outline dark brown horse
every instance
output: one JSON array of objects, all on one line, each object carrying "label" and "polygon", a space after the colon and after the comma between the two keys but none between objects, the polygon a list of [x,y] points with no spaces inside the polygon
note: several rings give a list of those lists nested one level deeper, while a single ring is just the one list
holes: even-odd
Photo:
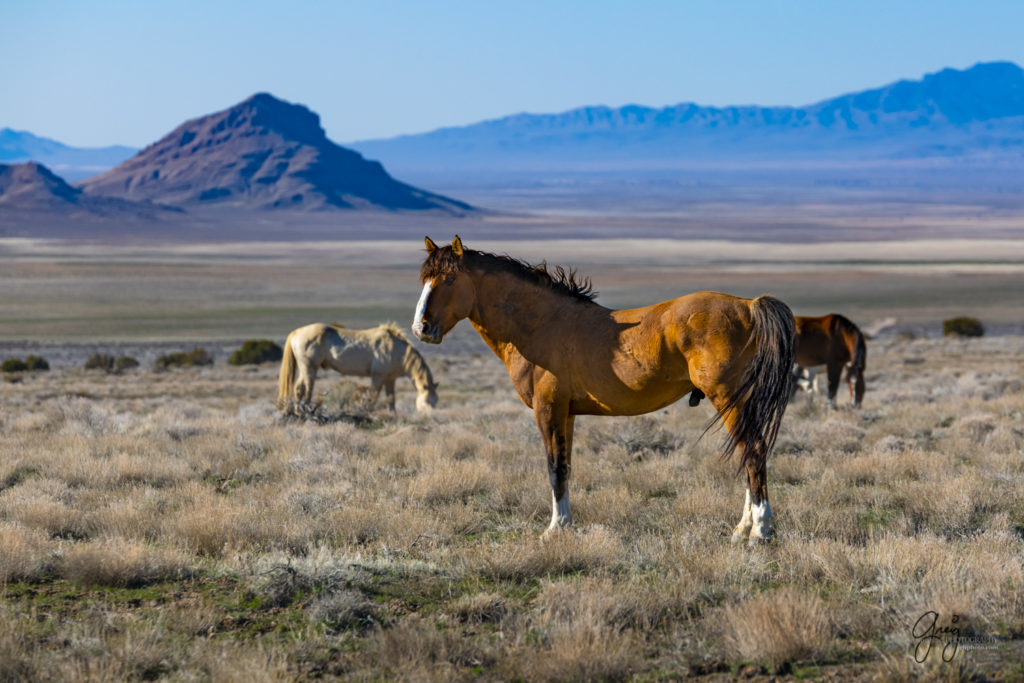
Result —
[{"label": "dark brown horse", "polygon": [[747,493],[741,521],[734,530],[733,540],[765,541],[771,539],[774,518],[767,497],[766,462],[792,389],[791,367],[795,357],[795,330],[791,310],[779,300],[764,295],[753,300],[712,292],[700,292],[639,309],[611,310],[595,303],[589,280],[578,280],[575,272],[530,265],[512,258],[466,249],[457,235],[450,246],[439,247],[426,238],[427,256],[420,273],[424,285],[413,320],[413,332],[424,342],[439,343],[458,321],[467,317],[487,344],[506,365],[518,395],[532,409],[547,452],[552,499],[552,519],[547,533],[571,523],[568,489],[574,422],[576,415],[638,415],[670,405],[696,387],[709,397],[728,433],[725,456],[738,449],[747,475]]},{"label": "dark brown horse", "polygon": [[796,316],[797,344],[796,362],[803,367],[826,365],[828,381],[828,400],[830,405],[835,406],[835,399],[843,368],[848,367],[846,379],[850,389],[851,405],[857,408],[861,405],[866,388],[864,377],[866,358],[866,345],[864,336],[858,327],[848,319],[840,314],[834,313],[819,317]]}]

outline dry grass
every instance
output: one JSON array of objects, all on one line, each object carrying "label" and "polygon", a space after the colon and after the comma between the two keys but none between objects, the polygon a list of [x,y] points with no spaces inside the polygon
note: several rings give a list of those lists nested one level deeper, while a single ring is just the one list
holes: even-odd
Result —
[{"label": "dry grass", "polygon": [[59,574],[69,581],[80,584],[97,584],[106,586],[137,587],[159,582],[188,577],[191,573],[190,558],[184,552],[150,547],[136,542],[113,539],[103,539],[92,543],[81,543],[73,545],[64,551],[59,564]]},{"label": "dry grass", "polygon": [[[822,401],[797,399],[788,412],[768,476],[780,537],[768,548],[733,547],[727,539],[741,512],[743,484],[716,454],[718,436],[696,441],[711,411],[680,404],[641,418],[579,418],[571,490],[576,526],[541,542],[550,513],[546,470],[532,415],[515,397],[497,359],[457,355],[432,359],[442,386],[439,408],[427,417],[412,412],[413,391],[400,383],[397,416],[375,409],[363,423],[282,421],[272,408],[276,369],[203,368],[158,374],[143,370],[116,376],[58,369],[2,387],[0,482],[0,679],[286,680],[338,676],[351,678],[589,680],[784,671],[812,675],[912,678],[1019,677],[1024,625],[1024,386],[1019,375],[1024,353],[1020,338],[996,337],[977,340],[873,341],[864,409],[828,411]],[[962,634],[991,644],[991,649],[961,650],[953,662],[912,660],[912,623],[928,609],[958,620]],[[321,390],[331,391],[338,378],[326,376]]]},{"label": "dry grass", "polygon": [[767,660],[772,662],[819,659],[832,639],[832,629],[824,603],[819,597],[793,587],[788,587],[780,591],[733,605],[724,610],[723,619],[727,645],[741,658],[747,660]]}]

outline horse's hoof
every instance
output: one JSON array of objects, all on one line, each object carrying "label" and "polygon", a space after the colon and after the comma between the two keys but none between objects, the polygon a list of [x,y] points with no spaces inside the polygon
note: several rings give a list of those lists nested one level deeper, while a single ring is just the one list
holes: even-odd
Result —
[{"label": "horse's hoof", "polygon": [[743,522],[735,527],[731,539],[731,544],[739,543],[748,538],[751,533],[752,526],[749,522],[745,524]]},{"label": "horse's hoof", "polygon": [[751,536],[748,540],[748,547],[752,548],[769,544],[772,540],[771,536],[767,537],[755,536]]}]

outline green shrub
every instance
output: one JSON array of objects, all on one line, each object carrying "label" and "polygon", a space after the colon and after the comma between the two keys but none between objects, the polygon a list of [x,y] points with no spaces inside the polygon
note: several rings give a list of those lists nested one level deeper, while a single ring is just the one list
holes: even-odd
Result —
[{"label": "green shrub", "polygon": [[984,327],[978,318],[964,316],[955,318],[948,319],[943,322],[943,335],[948,336],[973,337],[980,337],[984,335]]},{"label": "green shrub", "polygon": [[43,357],[35,355],[28,355],[25,360],[28,369],[34,371],[48,371],[50,368],[48,361]]},{"label": "green shrub", "polygon": [[276,362],[282,359],[283,352],[282,347],[270,340],[262,339],[245,341],[241,347],[232,353],[228,360],[228,364],[235,365],[258,364],[266,362]]},{"label": "green shrub", "polygon": [[84,367],[86,369],[99,369],[110,373],[113,369],[115,364],[115,359],[112,355],[101,353],[95,353],[85,362]]},{"label": "green shrub", "polygon": [[17,358],[6,358],[0,365],[0,372],[9,373],[27,371],[29,368],[24,360]]},{"label": "green shrub", "polygon": [[161,356],[156,360],[155,365],[157,369],[166,369],[174,367],[182,368],[189,367],[213,365],[214,361],[212,356],[203,348],[197,347],[189,352],[178,352]]},{"label": "green shrub", "polygon": [[134,357],[126,356],[121,356],[114,362],[114,370],[117,372],[121,372],[127,369],[137,367],[139,366],[139,362]]}]

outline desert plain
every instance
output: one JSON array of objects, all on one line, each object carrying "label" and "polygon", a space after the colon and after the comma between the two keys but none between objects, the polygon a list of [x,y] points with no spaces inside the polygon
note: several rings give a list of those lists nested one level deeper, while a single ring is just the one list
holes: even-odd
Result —
[{"label": "desert plain", "polygon": [[[402,223],[401,239],[331,238],[325,218],[303,239],[0,239],[0,357],[43,355],[52,369],[4,377],[0,393],[0,678],[66,680],[302,680],[335,676],[361,680],[623,680],[768,678],[1018,680],[1024,659],[1024,248],[1014,216],[984,216],[970,238],[936,229],[885,240],[888,214],[866,235],[859,226],[807,240],[792,232],[757,240],[673,232],[681,219],[647,214],[645,228],[630,234],[625,217],[559,213]],[[797,395],[789,407],[768,473],[779,536],[770,545],[752,548],[728,543],[743,501],[743,480],[717,454],[721,434],[700,435],[713,415],[706,402],[631,418],[579,418],[570,488],[576,525],[544,543],[539,539],[551,512],[544,456],[531,411],[516,398],[504,368],[463,321],[439,347],[417,344],[440,383],[440,403],[430,414],[415,413],[413,385],[401,379],[396,414],[361,400],[363,380],[324,374],[319,387],[326,424],[282,418],[275,409],[277,366],[232,367],[224,361],[246,338],[282,340],[293,327],[317,320],[359,327],[394,320],[407,329],[419,290],[422,232],[445,244],[457,231],[469,247],[577,268],[592,279],[602,305],[628,308],[707,288],[741,295],[776,294],[803,316],[837,311],[878,332],[869,342],[865,407],[827,409],[822,396]],[[212,351],[214,366],[156,372],[156,356],[196,346]],[[981,339],[942,338],[942,319],[976,315],[988,329]],[[135,356],[141,364],[117,375],[82,367],[96,352]],[[585,238],[553,223],[589,226]],[[919,225],[943,221],[918,210]]]}]

